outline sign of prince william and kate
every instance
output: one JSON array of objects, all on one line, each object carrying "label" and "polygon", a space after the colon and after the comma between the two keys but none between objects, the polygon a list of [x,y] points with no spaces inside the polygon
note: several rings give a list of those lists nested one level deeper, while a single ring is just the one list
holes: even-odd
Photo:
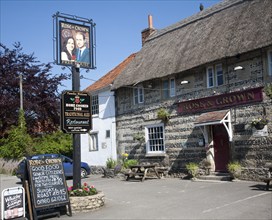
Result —
[{"label": "sign of prince william and kate", "polygon": [[92,63],[91,61],[92,57],[92,53],[91,46],[92,44],[90,36],[91,36],[90,31],[90,27],[88,26],[81,25],[68,22],[60,21],[59,26],[59,40],[60,40],[59,44],[59,48],[60,65],[72,65],[79,64],[83,68],[88,68],[86,69],[92,68]]}]

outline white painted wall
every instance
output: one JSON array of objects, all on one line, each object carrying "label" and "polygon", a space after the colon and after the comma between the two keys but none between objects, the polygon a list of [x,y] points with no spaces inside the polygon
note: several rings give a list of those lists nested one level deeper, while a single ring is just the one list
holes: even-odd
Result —
[{"label": "white painted wall", "polygon": [[[89,151],[89,145],[90,143],[89,134],[81,134],[81,161],[87,162],[90,166],[105,166],[108,158],[112,158],[116,160],[117,159],[116,144],[116,135],[115,112],[115,108],[114,93],[107,89],[98,93],[99,99],[99,115],[93,116],[93,129],[91,132],[98,132],[98,151]],[[110,130],[110,138],[106,138],[106,130]]]}]

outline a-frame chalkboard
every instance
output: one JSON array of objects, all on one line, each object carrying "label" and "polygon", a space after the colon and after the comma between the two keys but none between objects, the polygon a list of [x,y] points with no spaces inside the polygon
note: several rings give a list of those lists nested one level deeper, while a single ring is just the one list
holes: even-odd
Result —
[{"label": "a-frame chalkboard", "polygon": [[72,216],[67,186],[65,177],[61,158],[49,158],[47,159],[39,159],[27,160],[27,165],[29,184],[30,192],[32,203],[34,219],[37,219],[37,211],[47,209],[68,205],[70,216]]}]

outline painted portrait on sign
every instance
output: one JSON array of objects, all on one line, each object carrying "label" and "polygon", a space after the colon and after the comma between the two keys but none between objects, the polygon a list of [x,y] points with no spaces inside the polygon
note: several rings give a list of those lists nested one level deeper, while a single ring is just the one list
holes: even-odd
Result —
[{"label": "painted portrait on sign", "polygon": [[90,27],[86,26],[60,21],[59,25],[60,35],[59,39],[60,41],[59,46],[60,44],[60,50],[59,48],[60,54],[59,53],[60,60],[60,64],[63,65],[71,65],[78,64],[83,68],[90,68],[91,64],[91,60],[90,39]]}]

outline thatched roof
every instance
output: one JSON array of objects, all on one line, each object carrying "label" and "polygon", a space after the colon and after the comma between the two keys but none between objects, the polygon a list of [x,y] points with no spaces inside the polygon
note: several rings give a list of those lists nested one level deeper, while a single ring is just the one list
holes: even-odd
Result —
[{"label": "thatched roof", "polygon": [[162,30],[158,30],[149,37],[135,58],[119,76],[115,79],[114,84],[115,89],[119,88],[123,86],[130,85],[152,79],[159,78],[191,69],[195,67],[215,61],[226,57],[230,57],[270,45],[272,45],[272,0],[225,0],[192,16]]}]

